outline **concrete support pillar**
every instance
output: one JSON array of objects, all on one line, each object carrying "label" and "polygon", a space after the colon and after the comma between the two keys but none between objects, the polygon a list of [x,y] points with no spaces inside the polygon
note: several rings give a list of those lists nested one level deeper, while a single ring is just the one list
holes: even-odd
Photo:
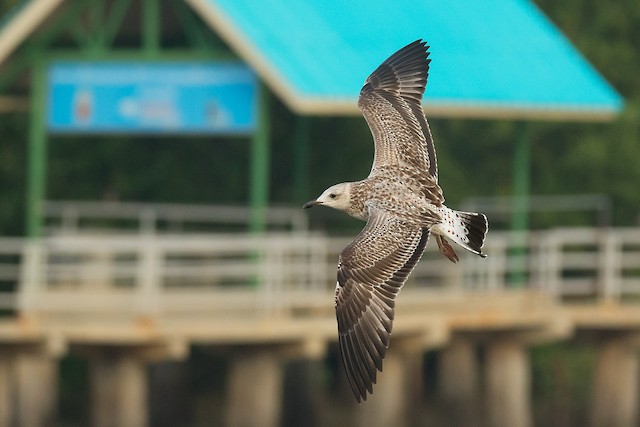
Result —
[{"label": "concrete support pillar", "polygon": [[[421,363],[416,362],[421,359],[422,353],[417,351],[409,352],[404,351],[396,345],[390,348],[385,358],[383,366],[383,372],[378,374],[378,380],[374,388],[374,394],[369,396],[367,401],[357,407],[358,425],[365,427],[375,427],[396,426],[400,427],[410,425],[411,402],[421,398],[419,387],[422,377]],[[420,396],[413,396],[416,392]]]},{"label": "concrete support pillar", "polygon": [[283,376],[281,362],[276,352],[263,351],[259,350],[236,356],[232,359],[228,376],[226,415],[227,427],[277,427],[280,423],[282,400],[282,386]]},{"label": "concrete support pillar", "polygon": [[20,426],[25,427],[38,427],[54,425],[57,413],[57,381],[58,373],[57,360],[49,355],[35,351],[18,351],[14,349],[0,348],[0,427]]},{"label": "concrete support pillar", "polygon": [[592,392],[592,404],[591,427],[637,427],[638,419],[638,357],[636,348],[625,337],[602,340],[598,348]]},{"label": "concrete support pillar", "polygon": [[10,427],[12,424],[13,412],[12,385],[13,381],[12,374],[12,359],[10,356],[0,355],[0,427]]},{"label": "concrete support pillar", "polygon": [[440,352],[440,364],[441,394],[447,410],[447,419],[451,419],[451,424],[455,426],[466,427],[481,425],[480,408],[479,401],[478,362],[476,357],[474,343],[467,339],[459,337],[454,337],[449,344]]},{"label": "concrete support pillar", "polygon": [[17,400],[16,417],[17,425],[24,427],[38,427],[54,425],[57,413],[57,386],[58,368],[56,359],[43,354],[30,353],[16,355],[14,363],[16,375],[15,380]]},{"label": "concrete support pillar", "polygon": [[146,363],[133,352],[122,351],[108,355],[97,355],[91,358],[90,365],[92,412],[92,427],[144,427],[148,425],[147,397],[147,380]]},{"label": "concrete support pillar", "polygon": [[527,351],[526,347],[515,339],[498,339],[488,343],[486,350],[486,407],[489,427],[532,427],[532,417],[530,405],[530,369]]}]

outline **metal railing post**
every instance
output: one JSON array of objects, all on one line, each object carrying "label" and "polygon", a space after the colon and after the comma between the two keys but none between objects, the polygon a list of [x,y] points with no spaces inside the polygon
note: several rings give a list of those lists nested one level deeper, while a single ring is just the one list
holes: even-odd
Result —
[{"label": "metal railing post", "polygon": [[162,263],[161,258],[163,255],[162,251],[158,248],[158,243],[153,235],[145,235],[140,237],[141,241],[139,252],[139,268],[136,282],[137,290],[137,303],[135,308],[139,314],[145,317],[153,317],[157,315],[160,310],[161,276]]},{"label": "metal railing post", "polygon": [[598,277],[602,291],[602,297],[605,302],[613,302],[619,300],[621,296],[620,281],[619,273],[620,269],[618,263],[622,254],[620,246],[615,235],[611,230],[602,232],[599,244],[599,271]]},{"label": "metal railing post", "polygon": [[41,239],[29,239],[23,247],[22,257],[22,261],[17,302],[18,312],[23,315],[28,315],[38,310],[38,304],[39,294],[45,284],[46,278],[46,254]]}]

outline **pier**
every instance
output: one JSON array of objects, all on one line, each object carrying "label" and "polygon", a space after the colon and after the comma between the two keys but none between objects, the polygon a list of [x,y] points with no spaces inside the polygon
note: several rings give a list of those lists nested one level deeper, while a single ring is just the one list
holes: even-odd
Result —
[{"label": "pier", "polygon": [[[266,233],[260,236],[239,234],[173,234],[149,233],[114,235],[64,233],[36,240],[0,238],[0,279],[4,285],[0,305],[6,313],[0,324],[0,426],[46,426],[56,414],[57,359],[70,352],[88,358],[91,386],[91,421],[93,426],[143,427],[149,424],[147,364],[158,361],[184,361],[193,345],[223,347],[231,354],[226,396],[226,421],[229,426],[277,426],[282,413],[283,360],[321,361],[337,338],[333,306],[337,254],[351,239],[301,231]],[[431,245],[398,298],[392,342],[373,397],[355,410],[362,425],[403,425],[410,410],[422,354],[429,349],[439,351],[442,399],[453,407],[460,426],[478,417],[479,406],[488,427],[532,427],[528,348],[558,340],[587,339],[597,349],[591,418],[592,426],[635,426],[638,420],[638,357],[636,351],[640,335],[640,272],[640,229],[582,229],[541,230],[520,236],[505,232],[491,232],[486,245],[487,260],[464,254],[459,264],[452,264]],[[473,355],[478,347],[485,349],[482,363]],[[512,250],[525,241],[526,250]]]}]

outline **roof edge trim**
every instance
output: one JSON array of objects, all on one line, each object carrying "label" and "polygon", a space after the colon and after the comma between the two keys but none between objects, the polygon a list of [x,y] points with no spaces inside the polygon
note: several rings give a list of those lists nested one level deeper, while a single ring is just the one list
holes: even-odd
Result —
[{"label": "roof edge trim", "polygon": [[13,51],[34,31],[36,27],[46,19],[64,0],[32,0],[28,5],[18,12],[16,16],[7,23],[5,27],[0,30],[0,64],[2,64]]},{"label": "roof edge trim", "polygon": [[[431,103],[427,101],[422,105],[427,117],[457,118],[474,119],[560,121],[590,122],[592,121],[605,122],[613,120],[620,115],[617,109],[608,109],[583,107],[567,108],[555,108],[543,105],[533,106],[513,104],[512,106],[496,106],[489,104],[475,104]],[[308,98],[299,100],[296,104],[295,112],[304,115],[338,116],[343,115],[360,115],[361,113],[354,99],[319,99]]]}]

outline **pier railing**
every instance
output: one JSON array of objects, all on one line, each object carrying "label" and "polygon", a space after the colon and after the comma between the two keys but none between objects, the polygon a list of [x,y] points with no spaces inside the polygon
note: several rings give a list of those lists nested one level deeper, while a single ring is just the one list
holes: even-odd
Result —
[{"label": "pier railing", "polygon": [[[338,254],[351,238],[339,238],[310,233],[270,233],[261,236],[239,235],[96,235],[56,236],[33,241],[14,238],[0,238],[0,309],[22,312],[89,313],[95,314],[126,313],[151,316],[208,314],[218,316],[260,316],[281,314],[310,313],[331,308]],[[485,248],[488,257],[483,259],[460,250],[461,262],[453,264],[437,252],[437,247],[432,241],[403,292],[430,294],[501,291],[510,288],[534,289],[561,299],[623,300],[640,303],[640,228],[596,229],[581,228],[541,231],[518,235],[502,232],[490,232]]]}]

